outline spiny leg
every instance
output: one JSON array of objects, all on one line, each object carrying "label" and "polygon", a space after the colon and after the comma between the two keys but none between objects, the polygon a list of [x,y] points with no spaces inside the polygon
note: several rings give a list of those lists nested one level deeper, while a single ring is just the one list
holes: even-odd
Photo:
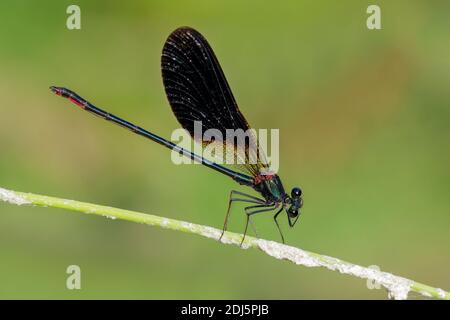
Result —
[{"label": "spiny leg", "polygon": [[[264,208],[268,207],[268,204],[264,204],[260,205],[250,206],[244,208],[244,210],[246,214],[247,217],[246,224],[244,233],[245,235],[248,227],[249,221],[251,225],[253,230],[255,233],[256,235],[256,231],[253,224],[252,220],[249,218],[252,213],[253,212],[248,212],[248,210],[259,208]],[[258,237],[257,234],[256,236]]]},{"label": "spiny leg", "polygon": [[[260,204],[264,204],[265,202],[264,200],[251,195],[240,192],[241,191],[231,190],[229,200],[227,212],[225,218],[224,224],[221,236],[220,235],[219,241],[221,240],[223,236],[225,231],[227,230],[227,226],[230,213],[231,206],[233,202],[242,202]],[[234,193],[240,196],[247,197],[247,199],[239,198],[233,198]]]},{"label": "spiny leg", "polygon": [[[220,240],[227,229],[227,225],[230,213],[231,206],[233,202],[241,202],[252,203],[261,204],[265,203],[265,201],[256,197],[235,190],[231,190],[230,195],[229,202],[224,224],[222,233],[220,238],[218,239]],[[238,195],[247,197],[250,199],[234,198],[233,197],[234,194],[238,194]]]},{"label": "spiny leg", "polygon": [[[247,207],[243,210],[247,211],[246,210],[251,208],[266,207],[272,206],[273,207],[272,209],[273,211],[276,207],[276,205],[272,203],[265,203],[264,205],[256,206]],[[257,239],[258,238],[259,238],[257,231],[252,219],[248,218],[250,219],[247,219],[247,225],[249,222],[251,226],[254,233]],[[265,211],[266,210],[262,211],[265,212]],[[269,211],[268,209],[267,211]],[[251,213],[250,215],[252,215]],[[246,213],[247,215],[247,212]],[[247,226],[246,227],[247,229]]]},{"label": "spiny leg", "polygon": [[235,190],[231,190],[230,195],[230,197],[234,194],[240,195],[254,200],[257,201],[265,203],[265,200],[252,195],[248,194]]},{"label": "spiny leg", "polygon": [[280,214],[283,209],[283,207],[281,207],[279,211],[274,215],[274,220],[276,224],[282,239],[282,243],[284,244],[285,243],[283,235],[280,227],[277,220],[278,215]]},{"label": "spiny leg", "polygon": [[249,219],[249,222],[252,229],[254,233],[256,238],[259,238],[259,236],[255,225],[254,224],[252,219]]},{"label": "spiny leg", "polygon": [[[247,216],[246,224],[243,237],[241,241],[240,247],[243,243],[244,242],[248,227],[249,222],[250,220],[250,216],[255,214],[265,212],[274,210],[277,207],[276,204],[270,203],[271,204],[266,203],[266,204],[251,206],[247,207],[244,209]],[[248,210],[252,209],[256,209],[259,208],[263,208],[265,209],[255,210],[257,211],[248,212]]]}]

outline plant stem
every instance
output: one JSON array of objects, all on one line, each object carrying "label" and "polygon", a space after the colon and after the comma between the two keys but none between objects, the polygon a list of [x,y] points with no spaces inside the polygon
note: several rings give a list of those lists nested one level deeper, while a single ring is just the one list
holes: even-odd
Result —
[{"label": "plant stem", "polygon": [[[407,299],[409,291],[415,292],[427,297],[450,300],[450,293],[438,288],[433,287],[385,272],[360,266],[335,258],[307,251],[279,243],[247,236],[241,246],[242,234],[226,232],[222,238],[221,243],[239,246],[243,249],[256,248],[277,259],[288,260],[296,264],[308,267],[322,267],[345,274],[369,280],[384,287],[388,292],[390,298],[399,299]],[[41,195],[12,191],[0,188],[0,200],[13,204],[22,205],[32,205],[65,209],[90,214],[98,215],[113,219],[119,219],[198,235],[218,240],[222,231],[211,227],[173,219],[105,206]]]}]

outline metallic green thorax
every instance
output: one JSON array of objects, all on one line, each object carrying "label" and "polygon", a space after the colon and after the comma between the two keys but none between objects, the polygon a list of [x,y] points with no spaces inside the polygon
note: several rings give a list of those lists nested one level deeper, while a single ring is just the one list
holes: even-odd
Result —
[{"label": "metallic green thorax", "polygon": [[259,183],[254,186],[255,190],[261,193],[265,199],[270,201],[277,202],[282,202],[286,195],[284,188],[278,175],[274,175],[272,176],[268,176]]}]

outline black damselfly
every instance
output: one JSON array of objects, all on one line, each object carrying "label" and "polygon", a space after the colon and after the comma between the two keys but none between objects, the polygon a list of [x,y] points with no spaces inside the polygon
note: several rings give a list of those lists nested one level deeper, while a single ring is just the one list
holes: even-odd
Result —
[{"label": "black damselfly", "polygon": [[[185,129],[194,137],[194,122],[200,122],[203,130],[214,129],[219,130],[226,138],[226,130],[230,129],[247,131],[251,128],[242,114],[239,110],[228,83],[213,51],[204,37],[194,29],[187,27],[182,27],[170,34],[163,48],[161,64],[163,82],[168,99],[174,113],[181,126]],[[65,88],[52,86],[51,90],[58,95],[67,98],[81,108],[87,111],[128,129],[133,132],[154,141],[186,156],[193,160],[228,176],[240,184],[251,187],[260,194],[261,198],[234,190],[231,191],[222,234],[226,231],[231,206],[233,202],[242,202],[252,204],[244,208],[247,218],[242,242],[244,241],[251,215],[266,212],[275,212],[273,217],[284,243],[284,238],[277,220],[280,213],[285,210],[287,214],[289,226],[293,227],[298,219],[303,202],[301,189],[297,187],[293,188],[290,195],[286,193],[278,175],[274,173],[270,175],[267,162],[260,161],[244,163],[239,170],[233,170],[205,158],[181,147],[144,129],[96,107],[71,90]],[[265,157],[262,150],[257,149],[254,144],[246,144],[242,146],[235,145],[233,149],[236,154],[239,147],[243,147],[245,154],[257,154],[259,158]],[[224,139],[220,141],[213,141],[226,147],[228,141]]]}]

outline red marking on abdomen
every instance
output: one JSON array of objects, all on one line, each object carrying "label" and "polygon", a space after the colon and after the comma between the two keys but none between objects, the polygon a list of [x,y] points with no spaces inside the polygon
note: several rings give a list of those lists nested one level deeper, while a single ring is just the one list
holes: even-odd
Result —
[{"label": "red marking on abdomen", "polygon": [[70,97],[69,96],[69,100],[78,106],[84,109],[85,106],[79,101],[74,99]]}]

